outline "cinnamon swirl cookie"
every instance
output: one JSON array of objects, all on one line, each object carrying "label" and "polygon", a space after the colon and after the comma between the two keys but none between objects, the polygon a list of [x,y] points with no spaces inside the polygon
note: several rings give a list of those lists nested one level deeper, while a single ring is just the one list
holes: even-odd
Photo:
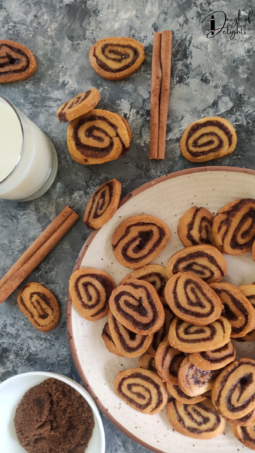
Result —
[{"label": "cinnamon swirl cookie", "polygon": [[179,320],[181,319],[176,318],[171,322],[169,333],[169,342],[172,347],[176,348],[185,353],[193,353],[197,352],[208,351],[222,347],[230,341],[231,326],[227,319],[221,316],[218,320],[206,326],[198,326]]},{"label": "cinnamon swirl cookie", "polygon": [[212,230],[216,247],[222,252],[231,255],[241,255],[252,249],[252,245],[255,238],[255,200],[249,198],[245,199],[238,199],[222,207],[214,218]]},{"label": "cinnamon swirl cookie", "polygon": [[237,426],[239,425],[232,426],[233,432],[235,437],[244,445],[249,448],[253,450],[255,450],[255,423],[252,423],[246,426]]},{"label": "cinnamon swirl cookie", "polygon": [[167,415],[170,423],[176,431],[185,436],[197,439],[210,439],[216,437],[224,431],[226,425],[226,421],[216,411],[213,406],[212,402],[208,399],[198,403],[189,405],[180,403],[180,402],[174,399],[167,404]]},{"label": "cinnamon swirl cookie", "polygon": [[89,57],[91,64],[96,73],[102,77],[109,80],[120,80],[129,76],[135,72],[143,62],[145,58],[145,54],[143,45],[137,41],[131,38],[120,37],[113,37],[111,38],[101,39],[92,46],[90,50]]},{"label": "cinnamon swirl cookie", "polygon": [[217,370],[223,368],[233,361],[235,361],[236,351],[231,341],[226,344],[220,348],[213,350],[204,352],[194,353],[188,354],[188,358],[190,362],[200,369],[206,371],[213,370]]},{"label": "cinnamon swirl cookie", "polygon": [[136,269],[144,266],[154,260],[161,252],[169,240],[169,230],[165,223],[159,219],[148,215],[139,215],[125,220],[119,225],[113,236],[112,241],[113,251],[116,258],[123,266],[133,269]]},{"label": "cinnamon swirl cookie", "polygon": [[177,316],[184,321],[200,326],[206,325],[216,320],[220,317],[223,306],[220,299],[209,286],[201,279],[197,276],[189,272],[184,273],[180,272],[168,279],[165,289],[165,299],[176,316]]},{"label": "cinnamon swirl cookie", "polygon": [[243,417],[252,411],[255,407],[255,361],[247,358],[243,358],[233,362],[224,369],[216,379],[212,391],[212,401],[216,409],[222,416],[235,420]]},{"label": "cinnamon swirl cookie", "polygon": [[154,372],[140,368],[134,368],[128,370],[119,372],[114,384],[115,390],[119,397],[122,398],[125,402],[138,411],[143,413],[152,415],[157,413],[165,406],[168,396],[166,387],[159,376]]},{"label": "cinnamon swirl cookie", "polygon": [[184,132],[180,142],[180,148],[181,152],[186,159],[192,162],[204,162],[231,154],[235,149],[237,142],[237,136],[234,128],[227,120],[220,117],[209,117],[207,118],[203,118],[190,124]]},{"label": "cinnamon swirl cookie", "polygon": [[254,308],[255,308],[255,284],[245,284],[247,285],[243,285],[239,286],[239,289],[242,293],[251,303]]},{"label": "cinnamon swirl cookie", "polygon": [[153,335],[140,335],[131,331],[121,324],[113,315],[109,310],[108,317],[108,322],[111,335],[115,345],[122,356],[129,357],[136,357],[140,356],[146,352],[150,345],[153,339]]},{"label": "cinnamon swirl cookie", "polygon": [[86,208],[83,220],[87,227],[93,229],[99,229],[111,219],[115,213],[118,207],[120,199],[121,193],[121,183],[115,179],[111,179],[113,180],[108,181],[103,184],[95,191],[90,199]]},{"label": "cinnamon swirl cookie", "polygon": [[205,393],[205,395],[199,395],[195,397],[192,397],[187,395],[183,392],[179,386],[180,385],[175,384],[167,383],[167,388],[170,393],[172,397],[183,404],[195,404],[200,402],[206,400],[207,397]]},{"label": "cinnamon swirl cookie", "polygon": [[168,279],[179,272],[190,272],[196,275],[208,283],[220,281],[227,272],[227,264],[221,252],[216,248],[210,245],[198,245],[196,246],[188,247],[175,253],[170,259],[166,267],[166,271]]},{"label": "cinnamon swirl cookie", "polygon": [[0,84],[18,81],[27,79],[34,74],[37,68],[37,64],[34,56],[32,52],[26,47],[16,42],[8,40],[0,40]]},{"label": "cinnamon swirl cookie", "polygon": [[101,336],[103,340],[108,351],[120,357],[124,357],[123,356],[118,350],[114,342],[110,331],[108,322],[107,322],[104,327]]},{"label": "cinnamon swirl cookie", "polygon": [[175,317],[172,311],[169,306],[165,301],[165,300],[161,298],[163,305],[165,313],[165,320],[163,326],[156,332],[154,334],[152,343],[147,352],[149,354],[154,357],[155,357],[158,348],[160,344],[167,335],[168,335],[171,322]]},{"label": "cinnamon swirl cookie", "polygon": [[163,305],[154,287],[150,283],[136,279],[132,279],[114,289],[109,300],[110,309],[115,318],[124,326],[131,331],[141,335],[150,335],[158,330],[163,326],[165,318],[165,314]]},{"label": "cinnamon swirl cookie", "polygon": [[170,347],[168,338],[166,336],[159,346],[156,353],[155,359],[155,363],[157,371],[162,380],[167,383],[178,384],[178,372],[181,364],[185,358],[185,354],[181,352],[177,349]]},{"label": "cinnamon swirl cookie", "polygon": [[213,220],[213,216],[206,208],[191,207],[180,219],[178,226],[178,233],[180,240],[185,247],[195,246],[201,244],[213,244],[212,225]]},{"label": "cinnamon swirl cookie", "polygon": [[121,280],[120,284],[124,283],[130,279],[134,278],[143,280],[147,281],[153,285],[161,298],[164,294],[164,289],[167,281],[166,270],[163,266],[153,264],[151,265],[147,265],[141,268],[137,269],[133,271],[127,275]]},{"label": "cinnamon swirl cookie", "polygon": [[57,112],[57,117],[60,122],[64,123],[70,121],[79,117],[93,109],[94,109],[100,100],[101,97],[99,92],[96,88],[92,88],[88,90],[77,95],[71,99],[60,106]]},{"label": "cinnamon swirl cookie", "polygon": [[141,368],[149,370],[157,373],[157,370],[155,365],[155,361],[154,357],[153,357],[147,353],[146,353],[142,355],[139,360],[139,368]]},{"label": "cinnamon swirl cookie", "polygon": [[69,151],[73,159],[77,162],[84,165],[99,164],[117,159],[128,151],[130,146],[130,135],[123,118],[116,114],[105,110],[94,109],[82,116],[71,121],[67,130],[67,143]]},{"label": "cinnamon swirl cookie", "polygon": [[77,270],[71,275],[69,283],[69,290],[72,301],[81,316],[90,321],[96,321],[106,316],[109,310],[109,298],[115,286],[114,282],[108,274],[103,271],[89,268],[82,268]]},{"label": "cinnamon swirl cookie", "polygon": [[46,332],[53,330],[56,326],[59,320],[60,312],[58,303],[55,297],[50,290],[41,284],[35,282],[31,282],[26,284],[20,289],[18,293],[17,298],[18,305],[20,309],[25,315],[31,323],[36,329],[41,331]]},{"label": "cinnamon swirl cookie", "polygon": [[189,396],[194,397],[201,395],[206,392],[212,389],[215,379],[218,373],[218,370],[212,371],[207,371],[201,370],[191,363],[187,357],[182,361],[182,362],[178,371],[178,384],[182,391]]},{"label": "cinnamon swirl cookie", "polygon": [[238,288],[231,284],[226,282],[222,282],[220,283],[214,283],[210,285],[211,287],[220,298],[224,307],[222,314],[230,323],[232,327],[231,337],[234,338],[243,337],[253,329],[255,328],[255,312],[253,307],[249,300],[244,296]]}]

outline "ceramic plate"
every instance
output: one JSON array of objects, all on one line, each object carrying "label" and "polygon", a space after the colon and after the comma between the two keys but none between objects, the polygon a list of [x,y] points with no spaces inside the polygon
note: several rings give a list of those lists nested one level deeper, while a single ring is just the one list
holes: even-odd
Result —
[{"label": "ceramic plate", "polygon": [[[97,232],[92,233],[83,248],[77,261],[75,268],[88,267],[104,270],[118,283],[130,270],[121,266],[113,255],[111,241],[113,234],[119,224],[128,217],[143,214],[148,214],[159,218],[167,224],[170,230],[170,241],[154,262],[165,266],[171,256],[183,247],[177,235],[177,227],[180,217],[192,206],[205,207],[215,214],[224,205],[238,198],[255,198],[255,171],[228,167],[205,167],[173,173],[155,180],[137,189],[123,199],[121,206],[110,221]],[[115,394],[113,383],[119,371],[137,366],[139,359],[120,358],[108,352],[101,337],[106,318],[93,323],[83,319],[73,307],[69,297],[68,302],[68,329],[72,354],[76,365],[84,384],[105,414],[123,431],[138,442],[156,452],[173,453],[179,453],[189,452],[204,453],[205,448],[208,453],[242,451],[250,451],[233,436],[231,428],[228,423],[225,433],[209,441],[201,441],[185,437],[174,431],[167,418],[165,410],[153,416],[145,415],[134,410],[125,403]],[[250,252],[239,257],[225,256],[228,266],[228,272],[224,280],[237,285],[255,282],[255,265]],[[254,349],[254,342],[243,344],[234,342],[240,356],[255,358]]]}]

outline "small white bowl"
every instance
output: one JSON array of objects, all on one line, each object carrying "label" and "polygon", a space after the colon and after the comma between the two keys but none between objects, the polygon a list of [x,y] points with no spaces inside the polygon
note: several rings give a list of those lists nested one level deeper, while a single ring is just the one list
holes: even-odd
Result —
[{"label": "small white bowl", "polygon": [[105,438],[103,426],[99,412],[92,398],[84,388],[69,378],[58,374],[47,372],[28,372],[30,373],[21,374],[8,379],[0,384],[0,453],[26,453],[26,450],[20,445],[16,435],[14,420],[16,410],[19,403],[26,392],[31,388],[39,384],[49,378],[54,378],[64,382],[72,387],[80,393],[89,404],[93,411],[95,423],[93,433],[85,453],[105,453]]}]

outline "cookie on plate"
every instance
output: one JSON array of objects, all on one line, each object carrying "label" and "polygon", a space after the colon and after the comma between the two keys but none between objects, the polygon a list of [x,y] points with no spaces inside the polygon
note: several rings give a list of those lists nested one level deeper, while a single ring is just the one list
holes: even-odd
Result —
[{"label": "cookie on plate", "polygon": [[178,233],[180,240],[185,247],[195,246],[201,244],[209,244],[213,245],[212,224],[213,220],[213,216],[206,208],[200,207],[200,208],[193,206],[180,218],[178,226]]}]

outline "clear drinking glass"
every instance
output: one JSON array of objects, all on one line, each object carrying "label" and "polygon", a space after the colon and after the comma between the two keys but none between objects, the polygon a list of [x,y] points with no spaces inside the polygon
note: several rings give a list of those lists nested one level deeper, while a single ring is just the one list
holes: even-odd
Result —
[{"label": "clear drinking glass", "polygon": [[36,199],[45,193],[53,183],[57,173],[58,165],[58,160],[56,151],[54,146],[50,139],[28,118],[6,98],[0,94],[0,199],[5,199],[19,201],[28,201]]}]

